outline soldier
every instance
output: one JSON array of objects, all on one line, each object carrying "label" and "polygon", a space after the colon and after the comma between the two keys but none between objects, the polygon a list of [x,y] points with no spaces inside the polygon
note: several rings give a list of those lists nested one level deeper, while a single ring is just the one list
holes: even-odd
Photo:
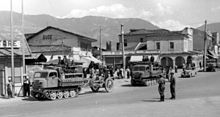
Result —
[{"label": "soldier", "polygon": [[7,89],[8,98],[12,98],[13,97],[12,94],[12,84],[11,80],[8,80]]},{"label": "soldier", "polygon": [[160,96],[160,101],[164,101],[165,95],[164,97],[165,85],[165,80],[163,75],[158,81],[158,85],[159,83],[158,88],[158,89]]},{"label": "soldier", "polygon": [[174,76],[174,72],[171,72],[170,82],[170,86],[171,98],[169,99],[175,99],[176,95],[175,97],[175,90],[176,78]]},{"label": "soldier", "polygon": [[24,76],[24,81],[23,85],[24,89],[24,95],[22,96],[26,97],[27,93],[29,98],[30,94],[30,80],[29,80],[27,75],[25,73]]}]

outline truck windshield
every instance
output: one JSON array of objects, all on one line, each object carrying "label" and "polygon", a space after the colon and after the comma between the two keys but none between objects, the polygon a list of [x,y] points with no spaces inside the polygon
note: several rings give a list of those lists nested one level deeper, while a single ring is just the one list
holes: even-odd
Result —
[{"label": "truck windshield", "polygon": [[48,73],[46,72],[37,72],[34,74],[34,78],[47,78]]},{"label": "truck windshield", "polygon": [[133,69],[133,71],[145,71],[145,67],[143,66],[135,66]]}]

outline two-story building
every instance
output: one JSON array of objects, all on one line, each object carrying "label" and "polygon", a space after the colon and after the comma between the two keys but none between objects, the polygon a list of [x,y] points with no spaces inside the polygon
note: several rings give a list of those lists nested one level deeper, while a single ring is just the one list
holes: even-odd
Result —
[{"label": "two-story building", "polygon": [[[180,31],[171,31],[163,29],[154,30],[138,29],[134,29],[130,30],[130,32],[125,34],[124,37],[124,42],[125,52],[127,63],[135,61],[142,61],[143,57],[146,56],[151,57],[149,56],[154,56],[156,61],[157,61],[163,66],[169,66],[174,67],[175,65],[178,67],[182,67],[183,64],[190,64],[194,63],[198,66],[200,64],[202,64],[202,56],[200,52],[196,51],[193,50],[193,30],[190,28],[186,28]],[[105,61],[107,65],[110,64],[119,63],[119,58],[122,62],[122,56],[120,55],[121,47],[121,37],[119,34],[119,40],[120,44],[119,49],[117,52],[104,52],[103,54],[106,61]]]},{"label": "two-story building", "polygon": [[62,56],[73,57],[74,55],[73,48],[79,48],[81,52],[82,51],[87,52],[91,52],[92,46],[92,42],[94,42],[97,40],[92,38],[84,36],[68,31],[58,28],[50,26],[49,26],[45,28],[36,33],[28,34],[26,34],[26,37],[31,49],[32,53],[40,53],[45,55],[48,61],[52,59],[57,59],[59,55],[60,56],[62,57]]}]

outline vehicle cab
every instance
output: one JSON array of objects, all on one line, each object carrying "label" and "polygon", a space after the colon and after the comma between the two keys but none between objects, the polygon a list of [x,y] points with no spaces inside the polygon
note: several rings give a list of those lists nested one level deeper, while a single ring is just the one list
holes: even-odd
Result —
[{"label": "vehicle cab", "polygon": [[59,77],[58,79],[58,74],[56,70],[44,70],[40,71],[36,71],[34,74],[33,79],[34,77],[33,81],[34,79],[33,84],[33,89],[38,88],[48,88],[57,87],[58,85],[58,81]]}]

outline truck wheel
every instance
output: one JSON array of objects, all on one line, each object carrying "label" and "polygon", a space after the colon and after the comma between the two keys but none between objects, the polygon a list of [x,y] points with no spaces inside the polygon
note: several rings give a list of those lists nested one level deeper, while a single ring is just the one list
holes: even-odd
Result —
[{"label": "truck wheel", "polygon": [[65,91],[63,94],[64,98],[68,98],[69,96],[69,91]]},{"label": "truck wheel", "polygon": [[57,94],[57,98],[60,99],[64,98],[63,97],[63,92],[61,91],[60,90]]},{"label": "truck wheel", "polygon": [[114,84],[113,80],[111,78],[107,78],[105,82],[105,89],[107,92],[111,92],[113,88]]},{"label": "truck wheel", "polygon": [[51,100],[55,100],[57,95],[55,92],[50,92],[50,94],[49,95]]},{"label": "truck wheel", "polygon": [[76,96],[76,92],[73,90],[69,92],[70,97],[75,97]]},{"label": "truck wheel", "polygon": [[99,85],[94,85],[90,86],[90,87],[93,92],[98,92],[100,87]]}]

